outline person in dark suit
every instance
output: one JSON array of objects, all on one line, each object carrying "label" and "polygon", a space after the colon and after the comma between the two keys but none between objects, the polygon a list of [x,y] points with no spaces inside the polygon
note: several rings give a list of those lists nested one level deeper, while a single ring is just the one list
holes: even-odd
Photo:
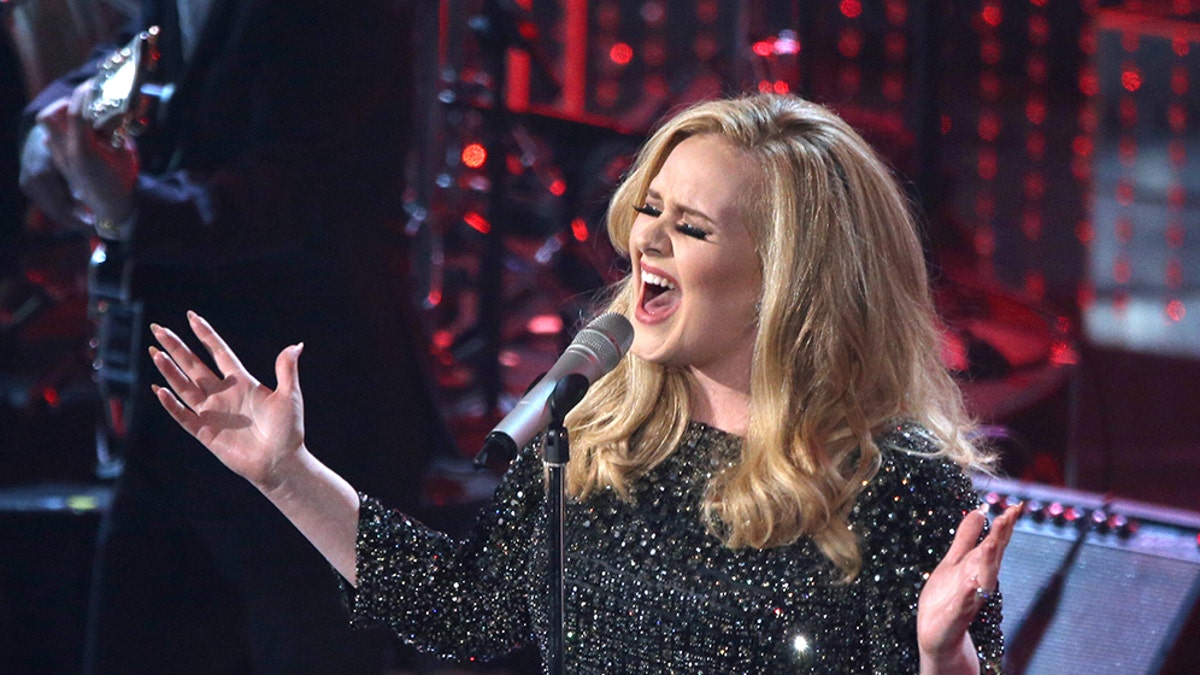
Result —
[{"label": "person in dark suit", "polygon": [[[84,81],[96,71],[96,61],[56,82],[30,104],[21,184],[39,207],[66,227],[87,227],[132,257],[131,297],[144,305],[140,333],[151,323],[177,322],[191,309],[219,319],[247,363],[259,370],[271,367],[280,341],[303,341],[311,348],[306,388],[327,405],[307,416],[307,432],[321,441],[322,460],[403,504],[416,507],[422,471],[433,454],[454,451],[425,370],[405,276],[401,208],[410,72],[407,6],[393,1],[146,0],[136,29],[159,25],[161,57],[154,77],[176,88],[145,135],[114,146],[86,122]],[[153,403],[144,380],[133,388],[123,468],[99,540],[86,660],[87,672],[210,673],[233,672],[326,673],[378,672],[388,652],[381,635],[351,631],[328,565],[254,489],[227,471]],[[150,367],[143,349],[138,351],[143,378]]]}]

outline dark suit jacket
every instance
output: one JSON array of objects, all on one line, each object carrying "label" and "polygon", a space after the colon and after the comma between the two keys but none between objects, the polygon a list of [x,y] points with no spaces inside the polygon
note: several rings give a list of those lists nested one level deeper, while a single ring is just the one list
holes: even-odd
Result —
[{"label": "dark suit jacket", "polygon": [[[432,449],[451,447],[427,383],[405,276],[401,202],[408,124],[410,63],[406,18],[391,0],[332,3],[322,0],[216,0],[189,64],[183,61],[174,0],[146,0],[138,27],[161,25],[159,79],[177,85],[159,122],[138,141],[142,167],[135,195],[138,213],[130,248],[135,259],[134,296],[146,303],[146,319],[186,331],[184,312],[193,308],[208,317],[256,376],[271,383],[275,354],[290,343],[306,342],[300,370],[307,406],[307,430],[311,449],[362,489],[411,507],[420,470]],[[213,498],[213,487],[235,481],[202,450],[164,451],[161,445],[187,443],[152,400],[141,402],[129,462],[155,462],[187,500],[220,510],[241,508],[239,503]],[[29,106],[27,117],[95,71],[90,65],[55,84]],[[145,363],[143,386],[158,375]],[[206,479],[178,481],[199,471]]]}]

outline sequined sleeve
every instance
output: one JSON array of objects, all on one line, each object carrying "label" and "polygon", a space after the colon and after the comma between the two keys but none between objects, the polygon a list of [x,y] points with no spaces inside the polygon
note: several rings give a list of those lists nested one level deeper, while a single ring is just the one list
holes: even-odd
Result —
[{"label": "sequined sleeve", "polygon": [[[912,429],[882,438],[883,461],[879,472],[861,495],[851,519],[863,540],[863,570],[856,583],[863,583],[873,616],[869,624],[872,646],[869,671],[893,673],[901,663],[915,673],[919,663],[916,630],[917,601],[927,577],[948,550],[961,519],[980,502],[968,477],[954,463],[922,454],[936,449]],[[1003,653],[1003,639],[1000,628],[1001,602],[998,592],[988,601],[969,629],[984,672],[998,664]]]},{"label": "sequined sleeve", "polygon": [[354,624],[360,626],[383,623],[419,649],[447,658],[489,660],[511,652],[531,640],[527,597],[530,580],[526,578],[531,535],[535,517],[542,508],[542,466],[537,454],[527,448],[509,469],[467,540],[456,541],[399,512],[383,508],[377,501],[362,494],[357,543],[357,588],[347,594]]}]

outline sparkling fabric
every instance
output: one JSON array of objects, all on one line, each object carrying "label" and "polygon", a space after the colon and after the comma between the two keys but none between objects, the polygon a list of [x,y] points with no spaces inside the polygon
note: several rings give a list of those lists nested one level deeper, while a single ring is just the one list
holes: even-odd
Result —
[{"label": "sparkling fabric", "polygon": [[[583,502],[569,501],[566,510],[566,571],[567,673],[728,673],[771,672],[900,673],[917,671],[916,608],[922,583],[948,548],[960,519],[979,502],[968,478],[952,462],[926,456],[937,448],[921,427],[901,423],[877,440],[883,452],[882,468],[861,494],[851,515],[851,526],[861,537],[863,569],[854,582],[838,583],[838,572],[807,538],[783,548],[729,550],[705,529],[699,513],[708,479],[738,455],[741,438],[692,422],[677,452],[637,482],[632,505],[606,491]],[[527,447],[510,468],[470,537],[456,542],[363,495],[357,547],[359,588],[349,591],[355,624],[384,623],[422,649],[459,660],[488,660],[532,641],[547,654],[547,603],[543,464],[536,450]],[[996,668],[1003,648],[1000,593],[994,593],[970,629],[984,668]]]}]

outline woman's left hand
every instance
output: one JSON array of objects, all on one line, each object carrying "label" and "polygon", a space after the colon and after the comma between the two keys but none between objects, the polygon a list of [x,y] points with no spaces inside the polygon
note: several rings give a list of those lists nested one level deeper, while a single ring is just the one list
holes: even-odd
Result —
[{"label": "woman's left hand", "polygon": [[917,624],[922,673],[942,672],[940,665],[970,662],[972,671],[979,667],[967,629],[988,598],[997,591],[1001,560],[1022,507],[1018,504],[1010,506],[993,521],[991,530],[983,542],[978,542],[987,518],[980,510],[971,511],[961,522],[950,549],[930,576],[919,598]]}]

